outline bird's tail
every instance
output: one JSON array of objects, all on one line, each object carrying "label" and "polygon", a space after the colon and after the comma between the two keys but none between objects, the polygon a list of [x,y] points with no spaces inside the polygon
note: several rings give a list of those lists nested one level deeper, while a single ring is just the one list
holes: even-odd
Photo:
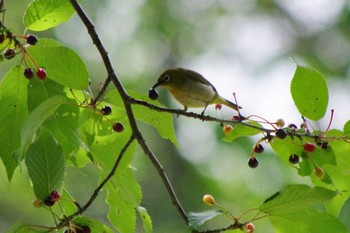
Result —
[{"label": "bird's tail", "polygon": [[219,98],[217,102],[218,103],[222,104],[237,111],[239,111],[237,110],[243,108],[239,106],[238,106],[232,102],[224,98],[219,96]]}]

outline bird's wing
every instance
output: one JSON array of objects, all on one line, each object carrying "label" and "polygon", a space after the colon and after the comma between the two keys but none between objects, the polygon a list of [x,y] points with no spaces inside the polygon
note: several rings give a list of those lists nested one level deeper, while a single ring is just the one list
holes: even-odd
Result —
[{"label": "bird's wing", "polygon": [[191,76],[191,78],[196,80],[205,85],[211,86],[213,90],[217,93],[217,91],[215,87],[206,79],[200,74],[196,72],[191,70],[187,70],[188,72],[187,71],[188,76]]}]

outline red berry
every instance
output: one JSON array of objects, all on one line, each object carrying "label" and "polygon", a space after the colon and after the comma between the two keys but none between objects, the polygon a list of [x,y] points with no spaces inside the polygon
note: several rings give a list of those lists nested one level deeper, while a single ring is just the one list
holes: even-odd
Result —
[{"label": "red berry", "polygon": [[121,132],[125,129],[124,128],[123,124],[119,122],[115,122],[113,125],[113,130],[116,132]]},{"label": "red berry", "polygon": [[220,110],[222,109],[222,105],[220,104],[216,104],[215,107],[215,109],[219,111]]},{"label": "red berry", "polygon": [[32,69],[30,68],[26,68],[24,71],[24,76],[28,79],[32,79],[34,77],[34,73]]},{"label": "red berry", "polygon": [[4,53],[5,58],[7,59],[11,59],[15,57],[16,53],[14,49],[7,49]]},{"label": "red berry", "polygon": [[257,153],[262,153],[264,151],[264,147],[259,143],[260,144],[256,144],[254,147],[254,152]]},{"label": "red berry", "polygon": [[308,142],[304,144],[304,151],[309,153],[314,152],[316,148],[315,144]]},{"label": "red berry", "polygon": [[293,155],[290,155],[289,160],[289,162],[293,164],[297,164],[299,161],[299,156],[295,154],[291,154]]},{"label": "red berry", "polygon": [[287,134],[287,132],[283,129],[278,129],[275,134],[276,134],[277,137],[281,139],[282,139],[286,138]]},{"label": "red berry", "polygon": [[58,201],[61,197],[60,193],[57,191],[52,191],[49,196],[50,200],[53,201]]},{"label": "red berry", "polygon": [[248,223],[246,224],[247,232],[249,233],[253,233],[255,229],[255,227],[253,223]]},{"label": "red berry", "polygon": [[44,70],[46,69],[40,68],[39,67],[36,73],[36,76],[41,80],[42,80],[46,79],[47,75],[46,71]]},{"label": "red berry", "polygon": [[254,168],[258,167],[259,162],[258,161],[255,157],[251,157],[248,161],[248,166],[252,168]]},{"label": "red berry", "polygon": [[148,95],[150,99],[155,100],[159,97],[159,95],[155,89],[151,89],[148,91]]},{"label": "red berry", "polygon": [[235,116],[232,117],[232,120],[239,121],[240,119],[240,117],[235,115]]},{"label": "red berry", "polygon": [[102,115],[107,115],[111,114],[112,110],[112,109],[109,105],[105,105],[107,106],[102,107],[101,111]]},{"label": "red berry", "polygon": [[32,35],[28,35],[26,38],[26,42],[31,45],[35,45],[38,41],[38,38],[36,36]]}]

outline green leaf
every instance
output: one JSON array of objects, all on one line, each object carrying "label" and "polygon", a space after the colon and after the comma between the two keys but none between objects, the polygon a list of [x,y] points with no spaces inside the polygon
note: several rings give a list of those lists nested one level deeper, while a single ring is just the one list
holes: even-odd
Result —
[{"label": "green leaf", "polygon": [[32,111],[26,120],[22,129],[21,136],[21,146],[17,152],[17,156],[19,160],[21,160],[24,152],[25,152],[31,143],[35,134],[45,121],[51,117],[61,105],[67,102],[66,98],[62,96],[53,96],[45,101]]},{"label": "green leaf", "polygon": [[338,217],[347,228],[348,232],[350,232],[350,220],[349,222],[350,216],[350,199],[349,197],[343,206],[338,216]]},{"label": "green leaf", "polygon": [[[259,123],[253,122],[249,122],[248,125],[238,124],[233,126],[233,130],[231,131],[227,134],[225,136],[223,139],[225,142],[231,142],[240,137],[247,136],[252,136],[258,134],[262,132],[262,130],[253,127],[262,127]],[[248,126],[251,125],[252,127]]]},{"label": "green leaf", "polygon": [[21,221],[19,221],[12,225],[10,229],[9,229],[4,233],[49,233],[49,230],[38,229],[32,226],[28,225],[28,224]]},{"label": "green leaf", "polygon": [[213,218],[221,215],[225,212],[221,210],[210,210],[212,211],[194,212],[190,212],[188,213],[189,227],[196,230],[202,225],[209,220],[213,219]]},{"label": "green leaf", "polygon": [[99,221],[95,219],[89,218],[84,216],[80,216],[75,218],[74,219],[74,225],[81,226],[88,226],[90,229],[92,233],[113,233],[113,230],[109,227],[103,224]]},{"label": "green leaf", "polygon": [[[148,124],[154,127],[158,132],[162,138],[170,140],[175,146],[179,147],[177,142],[175,133],[173,125],[173,119],[171,114],[167,113],[162,113],[155,111],[149,109],[143,106],[137,105],[133,105],[132,108],[134,112],[135,118],[140,121]],[[121,98],[117,91],[110,91],[106,96],[106,100],[109,104],[113,105],[113,109],[119,109],[124,112],[125,112]],[[130,91],[129,94],[135,98],[146,101],[150,101],[148,96],[139,94],[135,92]],[[162,106],[156,102],[152,103],[159,106]]]},{"label": "green leaf", "polygon": [[2,80],[0,84],[0,104],[1,108],[0,113],[0,120],[1,124],[0,131],[0,146],[0,156],[6,169],[8,179],[11,180],[14,170],[18,165],[13,152],[20,146],[21,140],[20,133],[24,123],[28,115],[27,96],[27,90],[28,80],[23,77],[24,68],[18,66],[11,69]]},{"label": "green leaf", "polygon": [[343,129],[344,133],[344,135],[348,136],[349,138],[350,134],[350,120],[348,120],[344,125]]},{"label": "green leaf", "polygon": [[33,31],[41,31],[49,29],[69,20],[75,11],[68,0],[35,0],[29,5],[25,13],[24,18],[24,25],[29,29]]},{"label": "green leaf", "polygon": [[89,82],[88,73],[85,65],[81,58],[72,50],[64,46],[55,40],[49,39],[40,38],[37,44],[28,48],[28,51],[39,66],[45,68],[48,78],[56,81],[66,87],[76,89],[82,90],[87,87]]},{"label": "green leaf", "polygon": [[347,231],[343,224],[336,218],[332,215],[324,212],[308,211],[304,211],[306,210],[296,213],[286,213],[279,215],[273,215],[269,217],[274,227],[275,232],[280,233],[289,233],[293,232],[304,233],[312,233],[310,232],[325,233],[333,232],[342,233],[346,233]]},{"label": "green leaf", "polygon": [[274,195],[266,200],[258,209],[262,212],[267,213],[270,215],[277,215],[293,213],[307,209],[312,207],[317,204],[323,203],[332,199],[336,194],[336,192],[326,189],[318,187],[312,188],[305,185],[291,185],[286,188],[279,193]]},{"label": "green leaf", "polygon": [[148,213],[146,209],[143,207],[139,206],[138,208],[137,206],[137,210],[138,212],[140,217],[143,224],[143,227],[146,233],[152,233],[152,222],[151,218]]},{"label": "green leaf", "polygon": [[327,85],[324,78],[322,74],[316,70],[312,68],[308,67],[297,66],[297,68],[291,83],[291,92],[293,100],[298,109],[300,114],[312,120],[317,120],[321,119],[324,115],[326,111],[328,103],[328,90]]},{"label": "green leaf", "polygon": [[65,167],[64,162],[64,157],[62,149],[53,138],[51,134],[46,130],[45,131],[42,127],[39,138],[31,145],[29,149],[25,160],[28,171],[28,173],[31,178],[33,185],[34,192],[36,197],[42,200],[49,195],[51,191],[55,190],[59,190],[64,176]]}]

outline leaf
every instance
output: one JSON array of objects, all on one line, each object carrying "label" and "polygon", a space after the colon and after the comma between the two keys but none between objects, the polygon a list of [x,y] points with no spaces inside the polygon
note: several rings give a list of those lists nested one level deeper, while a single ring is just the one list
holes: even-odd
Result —
[{"label": "leaf", "polygon": [[221,210],[210,210],[212,211],[194,212],[189,212],[188,214],[188,218],[189,222],[188,224],[191,228],[196,230],[202,225],[209,220],[213,219],[213,218],[221,215],[225,212]]},{"label": "leaf", "polygon": [[344,125],[343,129],[344,133],[344,135],[348,136],[349,138],[350,134],[350,120],[348,120]]},{"label": "leaf", "polygon": [[0,120],[1,124],[0,131],[0,146],[0,156],[6,169],[8,179],[11,180],[14,171],[18,164],[14,156],[14,151],[20,146],[21,140],[20,134],[24,123],[28,115],[27,96],[27,90],[28,80],[23,77],[24,68],[18,66],[11,69],[2,80],[0,84],[0,104],[1,108],[0,113]]},{"label": "leaf", "polygon": [[317,120],[321,119],[324,115],[326,111],[328,103],[328,90],[327,85],[324,78],[322,74],[316,70],[312,68],[308,67],[297,66],[297,68],[291,83],[291,92],[293,100],[298,109],[300,114],[312,120]]},{"label": "leaf", "polygon": [[64,176],[65,167],[64,162],[64,157],[62,149],[56,142],[51,135],[47,130],[41,129],[40,135],[38,139],[31,145],[28,151],[25,161],[28,171],[28,173],[31,178],[33,185],[34,192],[36,197],[42,200],[49,195],[51,191],[59,190]]},{"label": "leaf", "polygon": [[[175,146],[179,147],[177,142],[175,133],[173,125],[173,119],[171,114],[167,113],[162,113],[155,111],[149,109],[143,106],[137,105],[133,105],[132,108],[134,112],[135,118],[140,121],[148,124],[154,127],[158,132],[162,138],[170,140]],[[106,100],[108,103],[113,105],[113,109],[118,109],[125,112],[121,98],[117,91],[110,91],[106,96]],[[135,92],[130,91],[130,95],[140,100],[149,101],[148,96],[139,94]],[[155,102],[151,102],[158,106],[162,106]]]},{"label": "leaf", "polygon": [[28,47],[28,51],[39,66],[45,68],[48,78],[56,81],[66,87],[76,89],[83,90],[88,86],[89,80],[88,73],[85,65],[81,58],[72,50],[64,46],[55,40],[49,39],[40,38],[37,44],[33,46]]},{"label": "leaf", "polygon": [[21,221],[19,221],[12,225],[10,229],[9,229],[4,233],[48,233],[48,230],[36,229],[35,227],[28,225],[28,224]]},{"label": "leaf", "polygon": [[289,213],[294,213],[313,207],[314,205],[322,203],[331,200],[336,194],[336,192],[326,189],[318,187],[312,188],[305,185],[291,185],[286,188],[276,195],[271,196],[274,198],[269,198],[258,208],[262,212],[267,213],[270,215],[279,215]]},{"label": "leaf", "polygon": [[49,29],[69,20],[75,11],[71,4],[70,4],[69,0],[35,0],[29,5],[25,13],[24,18],[24,25],[29,29],[33,31],[41,31]]},{"label": "leaf", "polygon": [[152,221],[147,211],[144,207],[139,206],[138,208],[137,206],[137,210],[139,214],[143,224],[143,227],[146,233],[152,233]]},{"label": "leaf", "polygon": [[17,152],[17,156],[20,162],[22,158],[23,154],[27,149],[32,141],[35,134],[45,121],[51,117],[61,105],[67,102],[66,98],[62,96],[53,96],[42,103],[35,109],[32,111],[26,120],[22,129],[21,136],[21,146]]},{"label": "leaf", "polygon": [[349,197],[343,206],[338,216],[338,217],[347,228],[348,232],[350,232],[350,220],[349,222],[350,216],[350,199]]},{"label": "leaf", "polygon": [[262,132],[263,131],[255,128],[253,127],[261,127],[262,126],[258,123],[254,122],[250,122],[246,124],[254,126],[252,127],[246,125],[240,124],[233,126],[233,130],[232,130],[227,134],[225,136],[223,139],[225,142],[231,142],[240,137],[247,136],[252,136],[258,134]]},{"label": "leaf", "polygon": [[113,230],[109,227],[103,224],[99,221],[95,219],[83,216],[79,216],[75,218],[74,219],[74,225],[81,226],[88,226],[90,229],[92,233],[113,233]]},{"label": "leaf", "polygon": [[315,211],[313,212],[305,210],[297,213],[285,213],[278,215],[273,215],[269,217],[274,227],[275,233],[289,233],[293,232],[304,233],[312,233],[310,232],[325,233],[333,232],[342,233],[346,233],[347,231],[343,224],[336,218],[332,215],[328,213],[322,212],[317,212]]}]

